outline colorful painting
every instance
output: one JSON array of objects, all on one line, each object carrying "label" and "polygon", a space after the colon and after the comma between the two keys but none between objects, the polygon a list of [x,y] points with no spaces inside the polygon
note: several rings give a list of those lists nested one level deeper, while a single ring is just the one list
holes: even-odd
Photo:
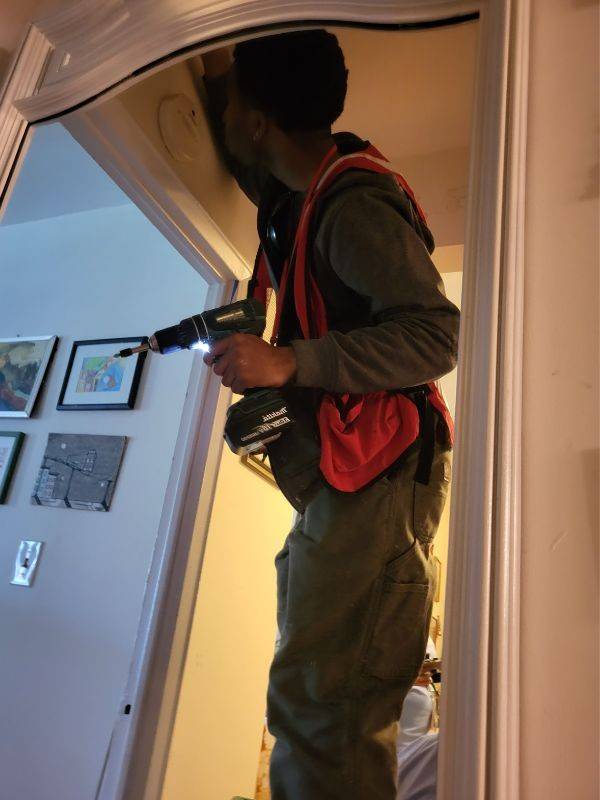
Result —
[{"label": "colorful painting", "polygon": [[122,360],[113,356],[91,356],[83,359],[77,383],[76,393],[102,392],[117,392],[121,390],[124,374]]},{"label": "colorful painting", "polygon": [[0,339],[0,417],[31,417],[34,406],[57,341],[55,336]]},{"label": "colorful painting", "polygon": [[135,347],[146,341],[146,337],[125,338],[78,341],[74,342],[57,407],[60,410],[88,410],[133,409],[134,407],[146,353],[139,353],[126,358],[119,358],[114,354],[123,349]]}]

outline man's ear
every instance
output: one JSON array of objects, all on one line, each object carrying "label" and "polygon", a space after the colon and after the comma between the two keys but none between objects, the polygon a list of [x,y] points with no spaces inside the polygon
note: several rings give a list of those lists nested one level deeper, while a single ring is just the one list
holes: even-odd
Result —
[{"label": "man's ear", "polygon": [[255,144],[260,144],[265,139],[269,126],[269,121],[266,115],[261,111],[256,110],[254,113],[252,122],[253,126],[253,132],[252,139]]}]

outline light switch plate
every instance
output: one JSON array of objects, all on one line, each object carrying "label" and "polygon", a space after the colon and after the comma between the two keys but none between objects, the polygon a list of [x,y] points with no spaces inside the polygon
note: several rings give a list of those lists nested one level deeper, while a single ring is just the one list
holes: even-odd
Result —
[{"label": "light switch plate", "polygon": [[23,540],[20,544],[14,567],[14,574],[10,584],[28,587],[32,585],[43,542],[28,540]]}]

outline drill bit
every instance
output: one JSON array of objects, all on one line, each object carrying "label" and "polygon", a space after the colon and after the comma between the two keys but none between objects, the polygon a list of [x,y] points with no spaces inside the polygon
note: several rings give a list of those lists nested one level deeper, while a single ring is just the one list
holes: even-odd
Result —
[{"label": "drill bit", "polygon": [[126,348],[122,350],[115,354],[114,358],[125,358],[137,353],[148,351],[150,347],[149,343],[144,343],[140,345],[132,348]]}]

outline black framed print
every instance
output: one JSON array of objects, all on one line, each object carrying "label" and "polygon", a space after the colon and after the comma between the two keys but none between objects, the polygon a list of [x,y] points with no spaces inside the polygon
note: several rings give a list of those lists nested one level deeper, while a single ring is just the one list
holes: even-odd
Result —
[{"label": "black framed print", "polygon": [[4,503],[7,495],[9,486],[13,475],[20,450],[25,437],[22,432],[8,431],[0,431],[0,504]]},{"label": "black framed print", "polygon": [[127,358],[120,358],[115,354],[122,349],[136,347],[147,341],[147,337],[122,338],[74,341],[57,406],[58,410],[96,410],[129,409],[134,408],[146,352],[135,354]]},{"label": "black framed print", "polygon": [[56,335],[45,336],[5,338],[0,339],[0,417],[30,417],[41,389],[49,363],[54,353],[58,339]]}]

